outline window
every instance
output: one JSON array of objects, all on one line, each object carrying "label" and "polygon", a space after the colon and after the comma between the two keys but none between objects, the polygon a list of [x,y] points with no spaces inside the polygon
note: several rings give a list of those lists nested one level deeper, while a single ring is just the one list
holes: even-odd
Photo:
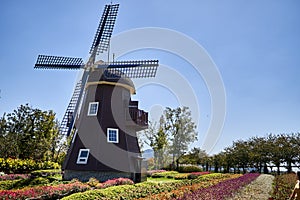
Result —
[{"label": "window", "polygon": [[118,135],[119,137],[118,131],[119,131],[118,129],[108,128],[107,131],[107,142],[112,143],[118,143],[119,138]]},{"label": "window", "polygon": [[91,102],[89,103],[88,116],[96,116],[97,115],[98,107],[99,102]]},{"label": "window", "polygon": [[80,149],[77,160],[77,164],[87,164],[89,153],[90,150],[88,149]]}]

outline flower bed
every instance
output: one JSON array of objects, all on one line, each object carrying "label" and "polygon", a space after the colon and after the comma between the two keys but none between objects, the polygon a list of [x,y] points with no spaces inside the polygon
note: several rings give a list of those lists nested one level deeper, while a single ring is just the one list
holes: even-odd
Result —
[{"label": "flower bed", "polygon": [[180,200],[201,200],[201,199],[205,200],[209,199],[211,200],[215,200],[224,199],[224,197],[228,197],[231,195],[240,188],[248,184],[254,180],[260,175],[256,173],[251,173],[253,174],[246,174],[238,178],[231,179],[229,180],[223,181],[215,185],[197,190],[192,193],[188,193],[184,195],[180,198],[177,199]]},{"label": "flower bed", "polygon": [[[55,199],[64,197],[73,193],[85,191],[92,188],[107,188],[112,186],[133,184],[135,183],[131,180],[126,178],[119,178],[106,181],[102,183],[98,183],[100,182],[92,177],[89,182],[87,184],[74,180],[73,182],[66,184],[60,184],[49,186],[50,185],[44,186],[27,187],[23,189],[13,190],[4,190],[0,191],[0,199],[25,199],[29,198],[34,199]],[[44,179],[46,178],[38,177]]]},{"label": "flower bed", "polygon": [[0,181],[12,180],[21,179],[25,179],[30,177],[30,175],[28,174],[6,174],[1,176],[0,177]]},{"label": "flower bed", "polygon": [[185,180],[174,182],[157,183],[151,182],[146,182],[140,183],[133,185],[117,186],[111,187],[104,189],[99,189],[87,191],[86,192],[73,194],[62,199],[64,200],[81,199],[109,199],[111,200],[123,198],[124,199],[137,199],[144,198],[148,196],[152,197],[156,194],[159,194],[165,192],[170,192],[179,188],[186,186],[190,186],[195,184],[207,182],[207,180],[221,179],[227,177],[235,177],[238,175],[222,174],[211,174],[202,176],[197,179],[189,180]]},{"label": "flower bed", "polygon": [[236,178],[242,176],[239,174],[219,174],[215,173],[217,174],[212,174],[200,177],[196,180],[192,181],[192,184],[182,186],[175,189],[156,194],[152,194],[144,198],[137,199],[140,200],[171,200],[179,198],[184,196],[185,194],[193,192],[198,190],[201,188],[209,187],[225,180]]},{"label": "flower bed", "polygon": [[56,199],[73,193],[85,191],[91,187],[86,184],[85,184],[78,182],[72,182],[74,183],[65,184],[61,184],[54,186],[39,186],[30,188],[15,190],[4,190],[0,191],[0,197],[2,200],[11,199],[29,199],[27,198],[36,199]]},{"label": "flower bed", "polygon": [[235,193],[233,197],[228,198],[227,200],[232,200],[249,199],[254,200],[269,199],[270,195],[270,194],[272,191],[272,185],[274,177],[275,176],[264,174],[262,174],[255,180],[246,186],[236,193]]}]

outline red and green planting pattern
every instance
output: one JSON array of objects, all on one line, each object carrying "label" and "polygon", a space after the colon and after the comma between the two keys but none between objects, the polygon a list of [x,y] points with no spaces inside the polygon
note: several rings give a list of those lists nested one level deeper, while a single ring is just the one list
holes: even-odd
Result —
[{"label": "red and green planting pattern", "polygon": [[[157,171],[150,171],[147,175],[152,177],[146,182],[135,184],[129,179],[123,178],[115,179],[100,183],[96,178],[91,178],[86,184],[75,180],[71,181],[61,181],[61,176],[59,180],[50,181],[61,175],[57,174],[45,177],[45,172],[32,174],[43,174],[43,177],[32,176],[25,174],[18,174],[4,175],[0,176],[0,200],[13,199],[60,199],[64,200],[83,199],[93,199],[118,200],[122,199],[143,200],[211,200],[257,199],[287,199],[289,196],[296,182],[296,178],[295,174],[286,174],[274,177],[275,176],[255,173],[245,174],[226,174],[203,172],[181,173],[174,171],[166,171],[161,170]],[[23,184],[27,181],[31,181],[29,185]],[[12,189],[2,189],[7,187]]]},{"label": "red and green planting pattern", "polygon": [[1,200],[12,199],[25,199],[29,198],[44,199],[57,199],[74,193],[81,192],[94,188],[105,188],[113,186],[122,185],[126,185],[133,184],[133,181],[129,179],[125,178],[121,178],[109,180],[105,182],[101,183],[95,179],[92,178],[89,182],[85,183],[81,183],[81,182],[75,180],[69,183],[65,184],[61,184],[49,186],[44,186],[26,187],[22,189],[12,190],[0,190],[0,198]]},{"label": "red and green planting pattern", "polygon": [[77,192],[81,192],[86,190],[90,188],[88,185],[78,182],[73,182],[75,183],[65,184],[61,184],[53,186],[38,186],[30,188],[26,188],[17,190],[4,190],[0,191],[0,199],[21,199],[34,198],[32,197],[39,199],[56,199],[62,196],[73,193]]}]

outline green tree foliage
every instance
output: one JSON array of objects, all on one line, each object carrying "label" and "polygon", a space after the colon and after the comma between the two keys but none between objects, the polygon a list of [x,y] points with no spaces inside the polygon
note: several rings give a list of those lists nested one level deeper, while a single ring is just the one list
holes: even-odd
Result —
[{"label": "green tree foliage", "polygon": [[197,136],[196,127],[195,123],[192,121],[191,112],[188,107],[179,107],[175,109],[174,109],[167,107],[164,112],[164,122],[165,120],[164,128],[167,134],[169,135],[171,143],[170,146],[170,153],[172,154],[173,164],[176,159],[177,159],[188,150],[188,145],[197,140]]},{"label": "green tree foliage", "polygon": [[4,158],[13,157],[22,159],[26,159],[30,158],[36,160],[50,160],[57,161],[58,156],[56,151],[62,146],[61,143],[62,138],[58,133],[58,123],[55,119],[55,113],[52,111],[43,111],[39,109],[30,107],[28,104],[19,107],[11,113],[6,114],[0,118],[0,157]]},{"label": "green tree foliage", "polygon": [[275,167],[279,175],[280,171],[280,167],[285,167],[289,173],[294,165],[299,167],[299,155],[300,143],[299,141],[300,137],[300,133],[292,133],[290,134],[282,134],[276,135],[270,134],[265,137],[253,137],[245,141],[240,140],[233,143],[232,147],[227,147],[224,151],[217,155],[212,157],[214,161],[213,165],[219,168],[220,166],[227,172],[233,168],[235,173],[241,170],[245,172],[247,168],[256,168],[258,172],[268,173],[268,169]]},{"label": "green tree foliage", "polygon": [[[150,122],[148,129],[142,132],[139,137],[144,143],[148,145],[153,149],[154,153],[154,157],[155,169],[166,167],[167,162],[170,160],[170,154],[173,161],[173,167],[175,167],[175,163],[188,149],[189,144],[193,142],[197,139],[197,132],[195,131],[196,127],[195,123],[192,121],[191,112],[188,107],[176,108],[177,109],[166,108],[158,123],[154,122]],[[197,158],[193,158],[197,163]],[[193,155],[196,157],[199,155]],[[196,154],[195,152],[192,153]]]},{"label": "green tree foliage", "polygon": [[152,148],[154,152],[154,168],[157,169],[164,167],[168,158],[167,149],[168,151],[168,141],[167,137],[168,137],[163,127],[164,125],[164,120],[162,116],[161,118],[158,126],[155,122],[153,123],[149,122],[149,127],[148,129],[144,131],[144,136],[146,139],[144,142]]},{"label": "green tree foliage", "polygon": [[200,165],[205,166],[206,162],[207,159],[209,155],[205,152],[206,151],[199,148],[195,147],[191,150],[191,151],[180,158],[179,161],[182,164],[189,164]]}]

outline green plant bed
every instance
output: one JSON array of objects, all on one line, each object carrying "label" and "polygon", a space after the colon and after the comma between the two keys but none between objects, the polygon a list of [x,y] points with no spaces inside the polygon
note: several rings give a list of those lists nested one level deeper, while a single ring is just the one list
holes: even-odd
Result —
[{"label": "green plant bed", "polygon": [[172,178],[173,179],[170,178],[166,178],[164,177],[160,178],[156,178],[148,177],[147,180],[147,182],[157,182],[161,183],[166,182],[174,182],[179,181]]},{"label": "green plant bed", "polygon": [[49,177],[39,177],[23,179],[13,180],[1,181],[0,184],[0,190],[6,190],[17,189],[21,189],[25,187],[37,186],[52,185],[56,185],[62,183],[61,179],[51,176]]},{"label": "green plant bed", "polygon": [[175,176],[174,177],[175,180],[179,180],[188,179],[189,173],[180,173]]},{"label": "green plant bed", "polygon": [[0,190],[9,190],[13,188],[16,183],[17,182],[20,180],[7,180],[5,181],[1,181],[0,184]]},{"label": "green plant bed", "polygon": [[49,176],[60,175],[61,177],[61,173],[62,173],[60,169],[49,169],[45,170],[36,170],[31,172],[30,174],[33,176],[40,177],[40,176],[45,177]]},{"label": "green plant bed", "polygon": [[175,178],[173,177],[179,173],[176,171],[167,171],[163,172],[153,173],[151,177],[154,178]]}]

